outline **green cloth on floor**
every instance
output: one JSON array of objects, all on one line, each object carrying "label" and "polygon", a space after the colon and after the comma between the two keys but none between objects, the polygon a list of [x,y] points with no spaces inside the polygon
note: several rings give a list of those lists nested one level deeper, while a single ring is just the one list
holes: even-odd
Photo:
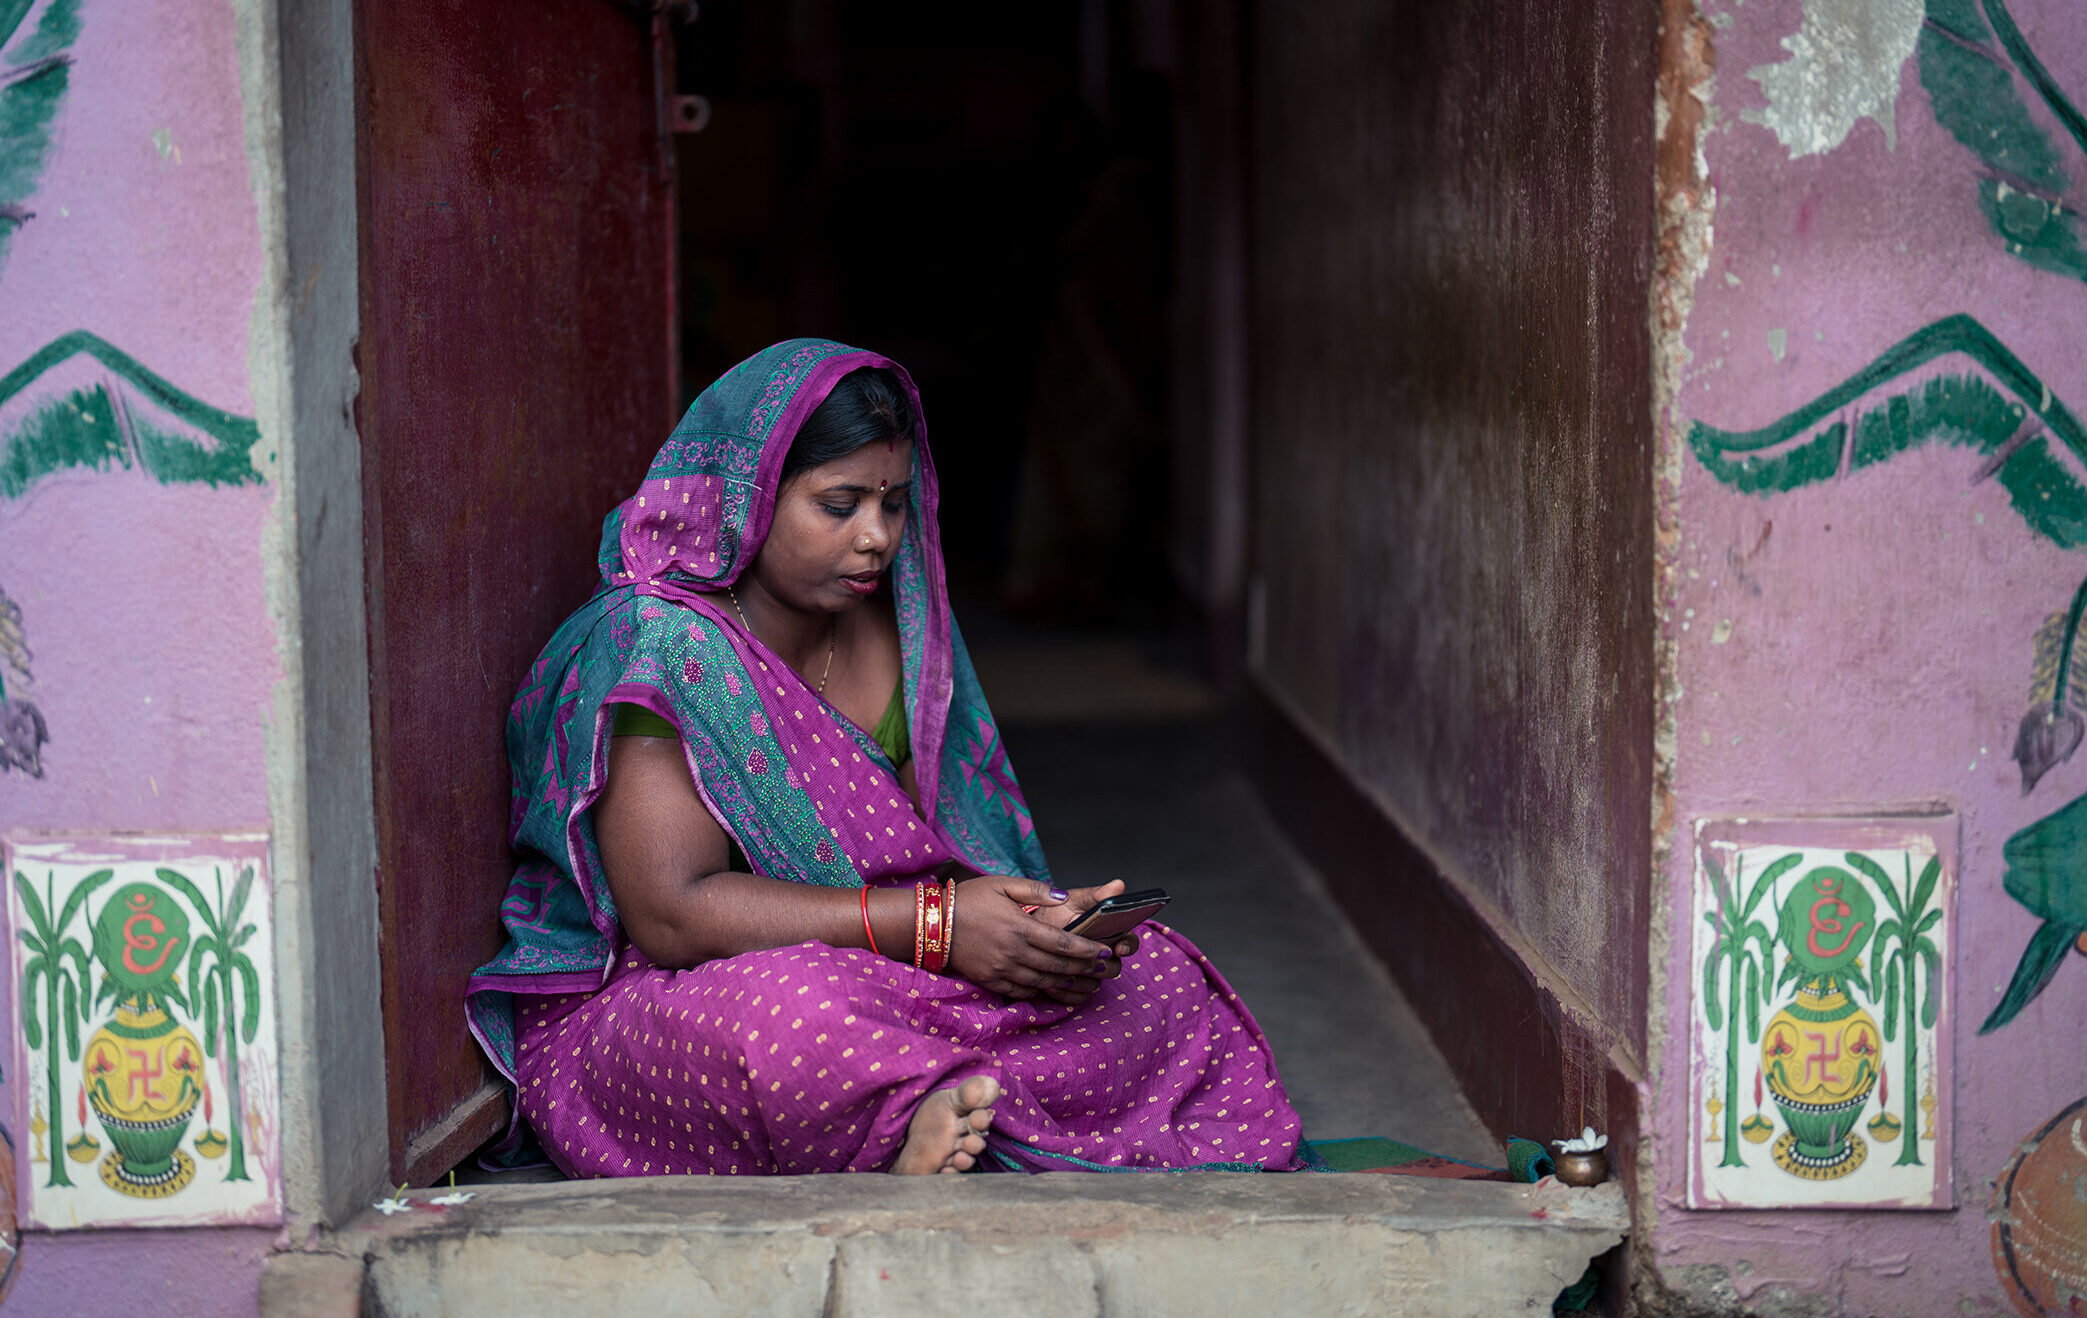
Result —
[{"label": "green cloth on floor", "polygon": [[1553,1171],[1552,1161],[1541,1145],[1527,1139],[1511,1139],[1507,1148],[1507,1167],[1497,1167],[1439,1155],[1414,1145],[1382,1136],[1307,1142],[1303,1156],[1311,1170],[1329,1172],[1412,1174],[1448,1179],[1490,1180],[1532,1183]]}]

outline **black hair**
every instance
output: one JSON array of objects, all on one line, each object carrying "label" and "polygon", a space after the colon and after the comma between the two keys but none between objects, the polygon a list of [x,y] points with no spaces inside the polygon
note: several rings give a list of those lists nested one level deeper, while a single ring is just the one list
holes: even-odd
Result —
[{"label": "black hair", "polygon": [[875,441],[913,441],[917,427],[911,402],[893,372],[882,368],[862,368],[847,374],[801,426],[784,460],[778,485],[785,485],[802,472],[846,456]]}]

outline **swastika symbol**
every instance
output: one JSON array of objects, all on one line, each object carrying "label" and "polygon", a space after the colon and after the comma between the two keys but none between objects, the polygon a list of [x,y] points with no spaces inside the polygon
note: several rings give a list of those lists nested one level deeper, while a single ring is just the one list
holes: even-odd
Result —
[{"label": "swastika symbol", "polygon": [[1820,1084],[1828,1083],[1835,1078],[1828,1070],[1829,1064],[1837,1063],[1842,1057],[1838,1036],[1834,1040],[1834,1047],[1830,1053],[1827,1049],[1827,1035],[1821,1032],[1806,1031],[1804,1035],[1815,1043],[1815,1051],[1805,1058],[1805,1083],[1810,1084],[1814,1068],[1818,1071]]},{"label": "swastika symbol", "polygon": [[159,1050],[149,1051],[134,1048],[127,1051],[134,1064],[128,1078],[129,1101],[135,1102],[142,1087],[146,1100],[156,1103],[165,1102],[164,1096],[154,1088],[152,1082],[164,1076],[163,1055]]}]

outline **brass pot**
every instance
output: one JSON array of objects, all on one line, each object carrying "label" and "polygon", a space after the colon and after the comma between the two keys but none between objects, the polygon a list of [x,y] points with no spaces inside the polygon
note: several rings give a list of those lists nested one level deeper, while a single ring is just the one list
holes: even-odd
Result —
[{"label": "brass pot", "polygon": [[1590,1187],[1605,1182],[1609,1173],[1609,1163],[1605,1149],[1590,1151],[1559,1151],[1554,1158],[1555,1175],[1563,1184],[1578,1187]]}]

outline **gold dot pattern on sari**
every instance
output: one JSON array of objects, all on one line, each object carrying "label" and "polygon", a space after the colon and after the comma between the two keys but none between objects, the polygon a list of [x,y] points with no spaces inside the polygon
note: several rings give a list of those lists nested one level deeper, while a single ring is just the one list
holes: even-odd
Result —
[{"label": "gold dot pattern on sari", "polygon": [[1046,1002],[1009,1002],[956,978],[927,973],[865,951],[808,943],[716,961],[689,971],[664,971],[626,950],[610,983],[596,994],[517,999],[521,1108],[555,1163],[573,1176],[686,1173],[761,1174],[884,1170],[895,1160],[920,1099],[973,1075],[992,1075],[1002,1086],[992,1138],[995,1148],[1022,1147],[1030,1165],[1061,1157],[1102,1168],[1151,1169],[1229,1162],[1288,1168],[1301,1130],[1251,1016],[1193,944],[1161,926],[1148,924],[1141,950],[1079,1009]]}]

